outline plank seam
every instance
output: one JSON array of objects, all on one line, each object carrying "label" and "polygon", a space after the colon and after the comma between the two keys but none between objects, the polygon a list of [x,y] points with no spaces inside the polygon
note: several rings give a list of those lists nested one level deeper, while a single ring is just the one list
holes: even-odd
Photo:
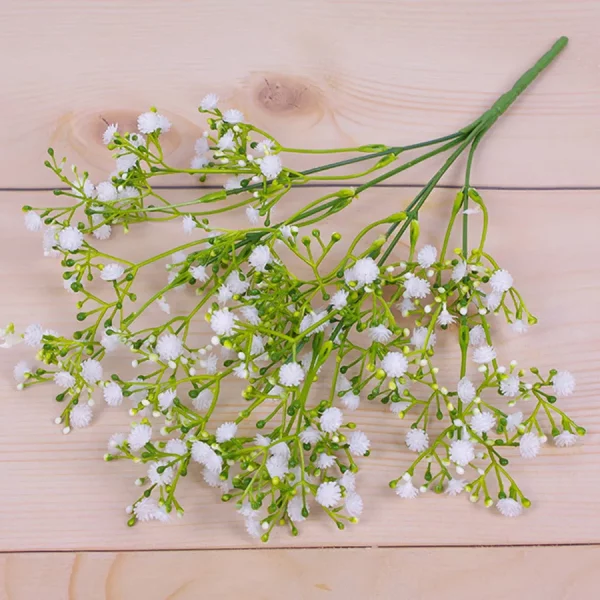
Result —
[{"label": "plank seam", "polygon": [[[551,192],[558,191],[600,191],[600,185],[596,186],[511,186],[483,185],[473,184],[474,187],[481,190],[496,191],[547,191]],[[61,190],[66,191],[70,189],[66,187],[0,187],[0,192],[51,192],[55,190]],[[164,186],[156,185],[152,189],[169,190],[220,190],[224,187],[215,185],[194,186],[190,185],[172,186]],[[379,184],[373,187],[386,188],[396,188],[400,189],[411,188],[423,188],[427,183],[404,183],[402,184]],[[306,184],[293,189],[312,188],[329,188],[348,187],[333,183],[324,183],[322,184]],[[462,185],[444,184],[437,184],[436,189],[461,189]]]},{"label": "plank seam", "polygon": [[287,546],[255,547],[231,547],[227,548],[219,547],[177,548],[163,548],[159,549],[151,548],[125,549],[112,548],[108,549],[62,549],[20,550],[0,550],[0,555],[23,554],[78,554],[83,553],[96,554],[119,553],[146,553],[155,552],[159,553],[178,552],[218,552],[241,551],[263,551],[268,552],[286,550],[295,551],[324,550],[397,549],[414,550],[423,549],[427,550],[444,549],[482,549],[505,548],[517,549],[536,548],[594,547],[600,548],[600,542],[576,542],[572,543],[554,543],[494,544],[465,544],[417,545],[389,545],[385,544],[345,546],[303,546],[291,547]]}]

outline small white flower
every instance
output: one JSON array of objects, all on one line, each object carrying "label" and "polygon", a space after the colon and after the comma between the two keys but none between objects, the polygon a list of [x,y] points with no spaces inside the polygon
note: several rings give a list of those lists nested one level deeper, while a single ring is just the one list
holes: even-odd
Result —
[{"label": "small white flower", "polygon": [[209,143],[206,137],[202,136],[195,141],[194,150],[197,155],[201,155],[207,153],[209,150]]},{"label": "small white flower", "polygon": [[444,302],[443,308],[439,315],[438,314],[437,323],[438,325],[447,327],[455,322],[455,317],[448,312],[446,305]]},{"label": "small white flower", "polygon": [[218,148],[222,151],[231,150],[235,149],[234,133],[232,130],[228,130],[220,137],[217,143]]},{"label": "small white flower", "polygon": [[192,403],[194,407],[197,411],[201,411],[206,410],[211,407],[214,397],[213,392],[209,389],[205,389],[200,391],[197,397],[193,398]]},{"label": "small white flower", "polygon": [[26,329],[23,335],[23,339],[25,343],[29,346],[36,348],[40,348],[42,344],[42,340],[44,333],[43,328],[38,324],[30,324]]},{"label": "small white flower", "polygon": [[172,439],[167,442],[165,448],[165,453],[170,454],[181,456],[187,453],[187,447],[186,443],[182,440],[178,439]]},{"label": "small white flower", "polygon": [[207,166],[209,161],[207,157],[202,155],[197,155],[192,158],[190,165],[191,170],[198,170],[202,169]]},{"label": "small white flower", "polygon": [[171,314],[171,309],[169,304],[164,297],[165,296],[159,296],[156,301],[157,305],[159,306],[160,310],[166,314]]},{"label": "small white flower", "polygon": [[405,440],[406,445],[411,451],[420,453],[429,447],[429,437],[426,431],[422,429],[414,428],[413,430],[412,428],[406,433]]},{"label": "small white flower", "polygon": [[163,411],[168,410],[172,406],[175,399],[177,395],[176,389],[170,389],[162,392],[158,394],[158,402],[159,408]]},{"label": "small white flower", "polygon": [[237,432],[238,427],[236,423],[232,422],[226,422],[219,426],[216,431],[215,435],[217,443],[222,443],[230,440],[234,438]]},{"label": "small white flower", "polygon": [[281,479],[287,474],[289,470],[288,459],[285,455],[278,455],[276,454],[269,457],[266,463],[266,467],[270,477],[273,478],[277,477]]},{"label": "small white flower", "polygon": [[259,153],[264,154],[269,154],[274,146],[274,144],[273,140],[269,139],[265,139],[263,140],[257,144],[257,148],[256,149]]},{"label": "small white flower", "polygon": [[341,310],[347,305],[348,293],[346,290],[338,290],[332,297],[330,303],[334,310]]},{"label": "small white flower", "polygon": [[342,497],[340,487],[337,482],[324,482],[317,488],[316,499],[317,503],[327,508],[331,508],[338,504]]},{"label": "small white flower", "polygon": [[460,479],[453,479],[455,478],[449,480],[445,493],[451,496],[457,496],[463,491],[467,481]]},{"label": "small white flower", "polygon": [[225,285],[223,285],[218,289],[217,298],[218,303],[222,306],[226,304],[230,300],[233,298],[233,293],[231,289]]},{"label": "small white flower", "polygon": [[282,365],[279,372],[279,383],[284,386],[289,387],[294,387],[299,385],[304,380],[305,374],[300,364],[292,362]]},{"label": "small white flower", "polygon": [[567,371],[560,371],[553,376],[552,381],[554,393],[559,397],[567,397],[573,394],[576,384],[575,379],[571,373]]},{"label": "small white flower", "polygon": [[511,518],[521,516],[523,508],[521,504],[515,500],[510,498],[503,498],[498,501],[496,505],[498,510],[503,516]]},{"label": "small white flower", "polygon": [[106,351],[107,352],[112,352],[118,348],[121,342],[119,336],[115,331],[110,336],[105,329],[102,334],[100,342]]},{"label": "small white flower", "polygon": [[111,380],[103,389],[103,395],[104,399],[109,406],[114,407],[121,405],[123,398],[123,393],[121,388],[117,382]]},{"label": "small white flower", "polygon": [[512,323],[510,325],[511,330],[516,333],[520,334],[528,332],[529,326],[525,321],[521,319],[517,319]]},{"label": "small white flower", "polygon": [[33,232],[37,232],[41,230],[43,225],[43,221],[39,215],[35,212],[31,210],[25,213],[24,222],[25,220],[25,226],[27,230]]},{"label": "small white flower", "polygon": [[97,192],[97,198],[102,202],[111,202],[115,201],[118,197],[118,193],[116,188],[110,181],[105,181],[98,184],[96,188]]},{"label": "small white flower", "polygon": [[242,188],[242,181],[247,177],[241,176],[233,176],[227,179],[224,185],[224,189],[228,191],[234,190]]},{"label": "small white flower", "polygon": [[132,427],[127,439],[129,446],[133,451],[137,451],[143,448],[148,443],[149,443],[152,437],[152,430],[151,426],[144,424],[139,424]]},{"label": "small white flower", "polygon": [[156,345],[156,351],[161,359],[166,362],[177,359],[183,353],[183,344],[180,338],[171,333],[164,333],[159,336]]},{"label": "small white flower", "polygon": [[566,430],[564,430],[558,435],[554,437],[554,442],[557,447],[568,447],[572,446],[576,443],[577,439],[577,435],[574,434]]},{"label": "small white flower", "polygon": [[529,432],[522,435],[519,444],[519,451],[522,457],[527,459],[531,459],[536,457],[539,453],[541,448],[541,440],[536,433]]},{"label": "small white flower", "polygon": [[474,445],[470,441],[464,440],[456,440],[451,443],[450,450],[450,460],[456,464],[463,467],[475,459]]},{"label": "small white flower", "polygon": [[162,133],[170,131],[171,125],[170,121],[162,115],[154,111],[150,111],[142,114],[138,117],[137,122],[138,130],[143,134],[150,134],[160,129]]},{"label": "small white flower", "polygon": [[298,434],[303,444],[313,444],[319,441],[322,437],[322,433],[318,430],[310,426]]},{"label": "small white flower", "polygon": [[201,100],[200,104],[200,108],[205,111],[213,110],[217,107],[219,99],[218,95],[214,93],[209,93]]},{"label": "small white flower", "polygon": [[196,265],[198,266],[191,267],[189,270],[193,278],[201,282],[205,282],[208,277],[205,266],[201,265]]},{"label": "small white flower", "polygon": [[475,398],[476,394],[476,389],[473,383],[466,377],[464,377],[458,382],[457,389],[458,398],[464,402],[471,402]]},{"label": "small white flower", "polygon": [[407,409],[411,406],[411,402],[400,401],[398,402],[390,402],[389,405],[389,409],[393,414],[397,415],[401,412],[405,411]]},{"label": "small white flower", "polygon": [[223,120],[228,123],[233,124],[238,124],[244,122],[244,114],[240,111],[236,109],[229,109],[223,113]]},{"label": "small white flower", "polygon": [[17,383],[24,383],[26,374],[31,373],[31,366],[25,361],[19,361],[13,369],[13,377]]},{"label": "small white flower", "polygon": [[266,155],[262,160],[260,165],[260,169],[263,175],[269,180],[276,179],[282,170],[282,164],[279,156],[275,155]]},{"label": "small white flower", "polygon": [[512,287],[513,283],[513,278],[508,271],[501,269],[495,271],[490,278],[490,284],[494,292],[502,294],[508,291]]},{"label": "small white flower", "polygon": [[408,368],[408,362],[405,356],[399,352],[388,352],[381,362],[381,366],[387,376],[394,378],[402,377]]},{"label": "small white flower", "polygon": [[264,245],[259,245],[254,248],[250,255],[248,259],[249,264],[257,270],[261,272],[264,272],[267,265],[272,262],[272,258],[270,248]]},{"label": "small white flower", "polygon": [[400,483],[396,486],[395,491],[398,496],[403,499],[412,499],[416,498],[419,494],[419,489],[413,485],[411,478],[407,481],[403,479]]},{"label": "small white flower", "polygon": [[500,390],[503,395],[509,397],[516,397],[519,393],[520,381],[518,375],[512,374],[505,379],[501,381],[500,386]]},{"label": "small white flower", "polygon": [[211,353],[201,362],[201,366],[206,370],[207,374],[213,374],[217,372],[218,368],[218,358],[215,354]]},{"label": "small white flower", "polygon": [[343,420],[343,413],[339,408],[335,407],[330,407],[323,412],[320,418],[320,423],[322,431],[329,433],[332,433],[338,430],[342,424]]},{"label": "small white flower", "polygon": [[133,508],[134,514],[138,521],[145,522],[155,520],[162,522],[166,522],[169,520],[169,516],[164,507],[160,507],[155,499],[150,497],[145,497],[138,501]]},{"label": "small white flower", "polygon": [[282,237],[287,240],[291,240],[293,237],[294,233],[294,229],[289,225],[282,225],[279,230],[280,232]]},{"label": "small white flower", "polygon": [[112,227],[108,224],[99,225],[104,222],[104,216],[99,214],[92,214],[92,222],[95,228],[92,233],[95,238],[99,240],[106,240],[110,238],[112,231]]},{"label": "small white flower", "polygon": [[77,251],[83,244],[84,238],[83,233],[74,227],[66,227],[59,232],[58,237],[58,245],[64,250],[71,252]]},{"label": "small white flower", "polygon": [[214,473],[220,473],[222,469],[222,458],[207,444],[205,442],[195,441],[192,446],[192,459],[197,462],[205,466],[210,471]]},{"label": "small white flower", "polygon": [[228,276],[225,282],[226,286],[235,294],[241,295],[245,293],[249,287],[249,281],[246,279],[241,279],[240,272],[236,270],[231,272]]},{"label": "small white flower", "polygon": [[107,145],[113,141],[115,134],[118,130],[118,124],[109,124],[103,134],[102,139],[104,144]]},{"label": "small white flower", "polygon": [[473,352],[473,359],[475,363],[482,364],[486,364],[492,362],[496,357],[496,353],[495,349],[491,346],[487,345],[481,345],[483,346],[476,347]]},{"label": "small white flower", "polygon": [[75,428],[84,428],[90,425],[93,415],[92,409],[90,405],[86,403],[79,403],[72,408],[70,415],[70,425]]},{"label": "small white flower", "polygon": [[253,325],[257,325],[260,323],[260,319],[258,311],[256,307],[249,305],[245,305],[239,310],[248,323]]},{"label": "small white flower", "polygon": [[506,426],[509,433],[515,432],[517,428],[522,422],[524,417],[523,413],[519,411],[511,414],[507,415],[507,424]]},{"label": "small white flower", "polygon": [[392,333],[385,325],[381,324],[374,327],[368,328],[368,334],[370,339],[376,342],[383,343],[387,343],[392,337]]},{"label": "small white flower", "polygon": [[461,260],[454,266],[452,271],[451,278],[454,282],[458,282],[462,280],[466,276],[467,272],[467,264]]},{"label": "small white flower", "polygon": [[405,291],[404,295],[408,298],[417,298],[422,299],[426,297],[430,292],[430,283],[425,279],[418,277],[413,276],[405,280]]},{"label": "small white flower", "polygon": [[475,206],[475,207],[467,209],[462,210],[462,214],[467,215],[474,215],[479,214],[482,212],[479,206]]},{"label": "small white flower", "polygon": [[348,491],[355,491],[356,485],[356,477],[354,473],[348,469],[344,473],[338,480],[338,483]]},{"label": "small white flower", "polygon": [[[302,494],[300,492],[295,496],[288,502],[287,511],[289,518],[295,523],[299,523],[304,521],[306,519],[302,513],[304,507],[303,502]],[[306,508],[308,509],[308,505]]]},{"label": "small white flower", "polygon": [[185,234],[189,235],[193,232],[196,227],[196,223],[194,219],[191,215],[185,215],[183,218],[182,223],[182,227]]},{"label": "small white flower", "polygon": [[249,222],[254,225],[260,222],[260,214],[259,210],[252,206],[248,206],[245,211],[246,212],[246,216]]},{"label": "small white flower", "polygon": [[476,433],[480,435],[483,433],[486,433],[493,429],[496,425],[496,418],[490,411],[485,411],[480,413],[473,415],[470,420],[470,425],[472,430]]},{"label": "small white flower", "polygon": [[353,411],[357,409],[360,403],[360,396],[356,394],[351,391],[349,391],[342,396],[341,401],[342,405],[349,411]]},{"label": "small white flower", "polygon": [[101,272],[101,278],[105,281],[114,281],[118,279],[123,275],[124,271],[124,266],[114,263],[106,265]]},{"label": "small white flower", "polygon": [[360,286],[369,285],[379,278],[379,267],[374,259],[370,257],[368,257],[357,260],[353,267],[345,271],[345,278],[347,282],[354,281]]},{"label": "small white flower", "polygon": [[360,495],[354,492],[350,492],[346,497],[344,506],[348,516],[358,518],[362,514],[363,510],[363,501]]},{"label": "small white flower", "polygon": [[135,154],[131,153],[126,153],[118,156],[116,160],[116,171],[119,173],[127,173],[130,169],[134,167],[138,160],[138,158]]},{"label": "small white flower", "polygon": [[232,336],[235,323],[235,316],[227,308],[223,308],[212,313],[210,320],[210,325],[213,331],[219,336]]},{"label": "small white flower", "polygon": [[55,373],[53,379],[55,384],[64,389],[72,388],[76,381],[75,377],[70,373],[66,371],[60,371]]},{"label": "small white flower", "polygon": [[113,433],[109,439],[108,446],[107,444],[108,450],[111,454],[121,454],[121,450],[119,448],[127,439],[127,435],[120,433]]},{"label": "small white flower", "polygon": [[347,436],[350,453],[354,456],[363,456],[369,451],[370,447],[370,441],[366,435],[366,434],[358,430],[354,430]]},{"label": "small white flower", "polygon": [[485,304],[486,308],[490,311],[494,311],[500,306],[502,299],[502,294],[494,292],[491,292],[485,296]]},{"label": "small white flower", "polygon": [[[161,461],[150,463],[147,473],[150,482],[155,485],[169,485],[173,480],[175,473],[172,467],[168,466],[169,462],[170,461],[162,460]],[[160,467],[161,471],[158,471]]]},{"label": "small white flower", "polygon": [[81,363],[81,373],[82,377],[88,384],[93,385],[100,381],[103,376],[103,368],[99,361],[92,359],[88,359]]},{"label": "small white flower", "polygon": [[469,335],[469,345],[477,347],[486,344],[486,336],[485,331],[482,325],[476,325],[470,330]]},{"label": "small white flower", "polygon": [[322,469],[326,469],[332,467],[336,462],[335,456],[329,455],[326,453],[321,453],[318,458],[316,463],[318,468]]},{"label": "small white flower", "polygon": [[430,245],[426,245],[418,252],[417,259],[419,266],[425,269],[430,267],[434,264],[437,259],[437,250],[434,246]]},{"label": "small white flower", "polygon": [[418,327],[413,330],[413,333],[411,338],[411,342],[415,347],[417,349],[423,349],[427,339],[427,347],[428,349],[434,346],[436,342],[437,337],[435,333],[428,334],[428,327]]}]

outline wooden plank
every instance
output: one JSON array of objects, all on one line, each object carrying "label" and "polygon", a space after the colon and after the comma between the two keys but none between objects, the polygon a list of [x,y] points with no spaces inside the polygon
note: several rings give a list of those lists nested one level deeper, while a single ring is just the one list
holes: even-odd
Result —
[{"label": "wooden plank", "polygon": [[124,553],[7,554],[0,558],[0,600],[29,600],[33,598],[48,600],[137,600],[195,600],[208,594],[231,598],[240,596],[252,600],[280,599],[283,589],[288,600],[365,598],[380,600],[397,597],[399,592],[412,600],[424,600],[440,596],[470,600],[478,600],[483,593],[488,600],[503,600],[510,597],[552,600],[568,600],[594,596],[600,552],[600,546],[583,547],[384,549],[354,549],[210,551]]},{"label": "wooden plank", "polygon": [[[167,156],[176,165],[187,165],[202,124],[195,110],[204,93],[218,91],[226,105],[240,107],[251,121],[269,130],[287,146],[329,147],[371,143],[406,144],[451,133],[477,117],[562,34],[573,39],[566,52],[495,128],[474,179],[481,184],[531,186],[600,185],[596,162],[600,147],[600,73],[598,69],[600,2],[559,0],[431,0],[427,2],[374,0],[367,3],[345,0],[335,2],[266,0],[250,3],[239,0],[208,0],[202,3],[157,0],[141,4],[134,0],[113,3],[71,0],[5,0],[0,7],[0,21],[4,24],[0,52],[6,58],[0,67],[5,92],[0,99],[0,112],[6,116],[0,153],[0,184],[5,187],[53,186],[55,178],[42,167],[46,147],[51,144],[98,179],[112,171],[112,159],[100,141],[105,119],[131,128],[137,114],[156,104],[173,120],[174,128],[167,136]],[[421,167],[401,180],[422,183],[428,171]]]},{"label": "wooden plank", "polygon": [[[542,323],[519,339],[498,325],[500,357],[507,362],[515,356],[523,366],[535,364],[542,369],[558,366],[572,370],[578,380],[577,394],[564,403],[568,412],[590,431],[583,444],[562,451],[548,444],[537,461],[510,460],[513,471],[535,505],[520,519],[509,520],[460,498],[438,497],[428,494],[414,502],[399,500],[387,487],[387,482],[406,468],[408,455],[402,442],[406,426],[380,406],[366,406],[357,414],[357,422],[373,440],[374,454],[363,462],[358,486],[367,506],[360,524],[339,533],[324,515],[312,517],[295,539],[282,532],[272,537],[273,546],[489,544],[512,544],[600,542],[600,516],[595,498],[599,482],[592,474],[600,467],[600,418],[597,411],[600,322],[595,316],[600,296],[600,282],[594,276],[599,243],[596,231],[600,210],[595,192],[498,192],[485,193],[491,216],[488,250],[514,275],[516,284]],[[52,422],[58,411],[48,387],[17,394],[11,379],[12,364],[26,355],[25,347],[13,352],[0,352],[0,423],[4,423],[0,444],[0,461],[3,477],[3,501],[0,505],[0,550],[184,548],[253,546],[234,507],[220,502],[214,490],[206,488],[196,470],[190,474],[181,498],[187,510],[185,518],[169,525],[153,524],[127,529],[124,507],[137,497],[133,480],[142,473],[135,465],[102,463],[101,457],[110,433],[126,430],[129,419],[124,411],[100,406],[93,428],[64,437]],[[57,263],[41,256],[38,236],[22,232],[16,206],[23,200],[36,205],[52,201],[52,195],[39,193],[0,194],[3,206],[14,206],[15,213],[0,222],[0,254],[5,257],[2,266],[4,288],[0,300],[0,315],[22,327],[34,320],[61,331],[70,332],[75,328],[73,298],[63,291]],[[336,224],[348,236],[365,225],[364,210],[374,219],[404,207],[414,190],[379,189],[365,195],[341,217],[323,227],[330,232]],[[129,236],[116,235],[111,251],[118,254],[128,249],[139,256],[159,239],[161,244],[175,244],[180,237],[180,223],[161,225],[161,237],[152,226],[134,227]],[[439,243],[443,224],[455,193],[442,189],[423,207],[423,242]],[[457,378],[453,352],[440,357],[441,372],[453,384]],[[290,197],[291,209],[314,198],[318,190],[308,189]],[[234,396],[220,414],[225,421],[238,407]],[[147,292],[166,276],[160,269],[149,278]],[[192,191],[175,191],[170,199],[190,199]],[[241,224],[235,217],[227,216],[230,227]]]}]

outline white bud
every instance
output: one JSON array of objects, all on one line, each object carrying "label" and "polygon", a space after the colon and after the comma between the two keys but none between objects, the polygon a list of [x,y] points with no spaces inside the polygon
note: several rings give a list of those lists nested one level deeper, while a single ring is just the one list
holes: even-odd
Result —
[{"label": "white bud", "polygon": [[422,359],[419,363],[421,367],[424,367],[428,365],[426,364],[428,364],[426,359]]},{"label": "white bud", "polygon": [[514,368],[515,367],[516,367],[518,363],[517,362],[516,360],[511,360],[510,362],[510,366]]},{"label": "white bud", "polygon": [[245,353],[243,352],[238,352],[238,354],[237,355],[240,360],[244,360],[246,357]]},{"label": "white bud", "polygon": [[482,316],[487,314],[487,309],[483,307],[478,310],[478,312],[481,316],[482,314]]},{"label": "white bud", "polygon": [[411,477],[409,473],[407,471],[402,477],[403,480],[409,482],[407,481],[411,481]]},{"label": "white bud", "polygon": [[57,425],[61,424],[62,422],[62,418],[60,417],[58,417],[54,419],[54,423]]},{"label": "white bud", "polygon": [[139,487],[143,485],[143,479],[141,478],[137,478],[135,481],[135,485]]},{"label": "white bud", "polygon": [[269,525],[268,522],[264,522],[261,524],[261,528],[265,531],[267,531],[269,529]]},{"label": "white bud", "polygon": [[134,368],[137,368],[139,364],[138,360],[134,360],[131,362],[131,366]]},{"label": "white bud", "polygon": [[483,364],[479,366],[478,369],[479,372],[484,373],[487,371],[487,366],[484,364]]},{"label": "white bud", "polygon": [[432,277],[435,273],[436,272],[432,269],[429,269],[427,272],[427,277]]},{"label": "white bud", "polygon": [[217,336],[213,336],[212,338],[211,336],[211,344],[214,346],[219,346],[220,344],[220,340]]},{"label": "white bud", "polygon": [[386,268],[386,272],[391,273],[393,273],[395,268],[395,267],[390,265]]},{"label": "white bud", "polygon": [[189,375],[192,376],[196,375],[197,372],[195,368],[194,369],[193,367],[189,369]]},{"label": "white bud", "polygon": [[506,368],[503,366],[499,366],[501,367],[498,367],[497,371],[500,373],[504,373],[506,372]]},{"label": "white bud", "polygon": [[70,433],[71,429],[69,426],[67,426],[63,428],[62,433],[66,435]]},{"label": "white bud", "polygon": [[133,506],[130,505],[125,508],[126,515],[127,514],[129,515],[133,513]]},{"label": "white bud", "polygon": [[154,418],[156,418],[160,417],[162,413],[160,411],[156,410],[152,412],[152,414]]},{"label": "white bud", "polygon": [[427,486],[423,485],[419,488],[420,493],[425,493],[427,490],[428,489]]},{"label": "white bud", "polygon": [[456,469],[456,473],[459,475],[463,475],[465,471],[463,467],[457,466]]},{"label": "white bud", "polygon": [[468,310],[466,306],[465,308],[464,306],[459,309],[459,313],[463,316],[467,315]]}]

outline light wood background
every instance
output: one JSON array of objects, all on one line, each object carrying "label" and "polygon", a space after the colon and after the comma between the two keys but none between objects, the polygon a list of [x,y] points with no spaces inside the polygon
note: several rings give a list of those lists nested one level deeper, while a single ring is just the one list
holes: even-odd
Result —
[{"label": "light wood background", "polygon": [[[600,207],[600,2],[581,0],[301,0],[136,1],[4,0],[0,3],[1,51],[0,238],[0,324],[12,319],[21,327],[34,320],[67,332],[74,328],[72,298],[63,292],[57,265],[41,256],[39,238],[23,230],[20,205],[52,203],[53,178],[41,165],[48,144],[98,178],[111,169],[112,159],[100,141],[105,119],[131,127],[137,114],[154,103],[176,124],[167,140],[171,162],[185,164],[201,127],[194,107],[211,90],[289,145],[327,147],[371,142],[408,143],[448,133],[474,119],[561,34],[572,38],[567,50],[496,126],[484,144],[475,168],[474,181],[484,192],[491,214],[490,248],[513,275],[541,324],[519,340],[502,331],[501,356],[546,368],[561,366],[576,374],[579,389],[566,408],[589,432],[584,444],[562,451],[549,447],[533,462],[514,461],[514,470],[535,504],[520,520],[508,520],[460,498],[427,497],[403,503],[385,488],[390,477],[403,469],[402,425],[376,408],[361,409],[358,420],[375,443],[359,482],[367,507],[360,525],[338,533],[326,519],[310,519],[297,539],[279,533],[265,549],[249,541],[231,506],[221,504],[212,490],[190,484],[183,498],[188,510],[183,522],[126,528],[124,508],[134,497],[135,467],[101,462],[107,437],[128,422],[120,411],[100,410],[93,427],[65,438],[51,422],[56,414],[48,388],[17,394],[10,370],[24,351],[0,354],[0,599],[195,599],[204,594],[252,598],[434,598],[591,598],[600,557],[600,418],[598,410],[600,353],[600,274],[598,270]],[[374,190],[335,227],[349,233],[368,216],[403,207],[432,168],[426,165],[396,180],[398,187]],[[426,235],[435,240],[454,192],[443,188],[434,195],[425,212]],[[145,240],[141,230],[126,243],[133,249]],[[443,180],[448,187],[460,181],[458,170]],[[290,201],[301,203],[308,192],[300,192]],[[166,243],[178,235],[167,228]],[[168,192],[186,197],[190,190]]]}]

